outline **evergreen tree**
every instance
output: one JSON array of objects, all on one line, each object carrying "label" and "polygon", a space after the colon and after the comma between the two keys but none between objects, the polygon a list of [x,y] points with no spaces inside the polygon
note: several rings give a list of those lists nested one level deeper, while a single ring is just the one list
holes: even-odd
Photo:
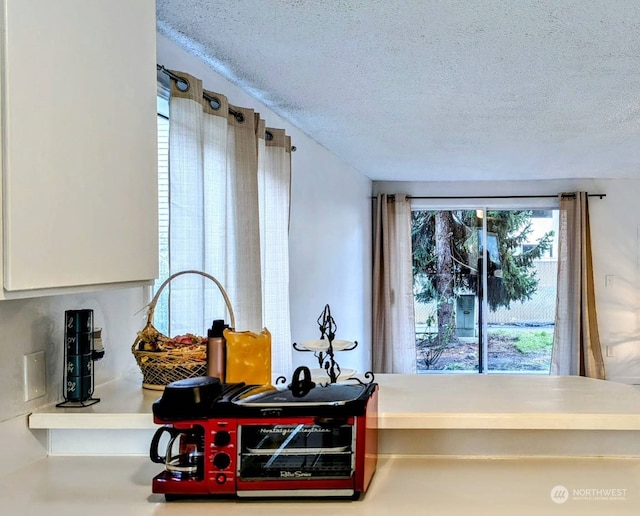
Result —
[{"label": "evergreen tree", "polygon": [[439,335],[450,334],[454,326],[455,300],[458,295],[467,292],[477,293],[481,281],[483,255],[488,258],[488,303],[490,310],[494,311],[500,307],[508,308],[513,301],[523,301],[531,298],[538,285],[533,262],[541,256],[551,246],[553,231],[542,236],[532,248],[522,252],[522,244],[528,241],[532,228],[532,212],[528,210],[490,210],[486,212],[489,235],[488,251],[482,252],[481,221],[473,210],[454,210],[450,211],[413,211],[412,216],[412,231],[414,288],[417,301],[427,302],[435,300],[437,304],[438,331]]}]

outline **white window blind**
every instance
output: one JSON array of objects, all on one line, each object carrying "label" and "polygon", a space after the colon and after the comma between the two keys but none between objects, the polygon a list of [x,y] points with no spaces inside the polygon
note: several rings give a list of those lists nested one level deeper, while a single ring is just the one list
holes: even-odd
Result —
[{"label": "white window blind", "polygon": [[[159,277],[154,286],[154,293],[169,276],[169,133],[168,100],[166,95],[158,94],[158,103],[157,127],[158,135],[158,192],[159,214]],[[169,335],[168,318],[169,311],[167,295],[162,295],[156,306],[154,314],[154,326],[165,335]]]}]

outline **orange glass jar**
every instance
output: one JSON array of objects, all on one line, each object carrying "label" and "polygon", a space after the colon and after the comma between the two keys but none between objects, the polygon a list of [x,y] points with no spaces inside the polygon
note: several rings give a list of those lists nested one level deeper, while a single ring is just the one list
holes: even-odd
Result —
[{"label": "orange glass jar", "polygon": [[250,384],[266,385],[271,383],[271,333],[264,327],[259,334],[250,331],[238,332],[226,328],[223,333],[226,343],[226,383],[236,383],[243,382]]}]

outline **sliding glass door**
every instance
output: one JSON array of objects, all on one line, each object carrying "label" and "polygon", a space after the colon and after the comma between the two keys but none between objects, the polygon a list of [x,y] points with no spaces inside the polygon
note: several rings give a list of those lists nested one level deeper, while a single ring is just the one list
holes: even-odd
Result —
[{"label": "sliding glass door", "polygon": [[553,335],[553,323],[555,311],[556,245],[557,210],[491,210],[481,207],[477,209],[413,211],[412,226],[416,336],[416,355],[419,372],[531,372],[548,373]]}]

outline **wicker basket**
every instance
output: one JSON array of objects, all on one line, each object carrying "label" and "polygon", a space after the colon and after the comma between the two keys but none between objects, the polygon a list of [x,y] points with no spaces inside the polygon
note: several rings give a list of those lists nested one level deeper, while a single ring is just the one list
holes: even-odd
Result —
[{"label": "wicker basket", "polygon": [[231,328],[235,328],[235,319],[233,310],[227,294],[220,282],[214,277],[206,273],[195,270],[185,270],[172,275],[164,281],[149,304],[146,326],[139,332],[132,347],[132,352],[143,375],[143,388],[155,390],[162,390],[169,383],[183,379],[207,375],[207,346],[206,341],[202,344],[186,349],[177,348],[160,351],[147,351],[140,349],[142,346],[162,340],[171,340],[156,329],[153,325],[153,317],[157,302],[164,288],[176,277],[186,274],[198,274],[213,281],[219,289],[225,301],[230,317]]}]

